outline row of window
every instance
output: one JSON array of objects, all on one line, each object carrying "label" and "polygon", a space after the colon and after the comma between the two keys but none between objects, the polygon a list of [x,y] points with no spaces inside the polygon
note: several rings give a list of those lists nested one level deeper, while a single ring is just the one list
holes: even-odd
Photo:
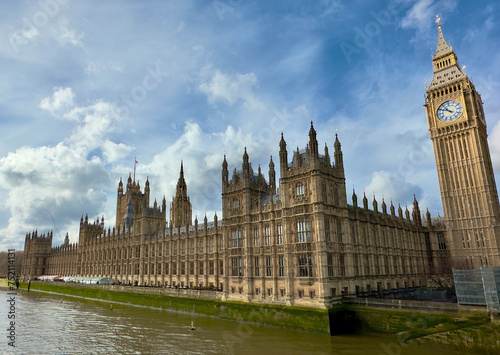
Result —
[{"label": "row of window", "polygon": [[[255,277],[264,276],[270,277],[273,276],[273,261],[271,256],[266,256],[264,259],[265,264],[261,265],[261,257],[254,257],[253,268],[253,272]],[[308,254],[300,254],[297,256],[298,274],[299,277],[313,277],[313,269],[312,254],[306,253]],[[235,276],[239,277],[244,276],[243,267],[243,261],[242,257],[231,257],[231,276]],[[277,275],[281,277],[285,276],[285,267],[284,256],[278,256]]]}]

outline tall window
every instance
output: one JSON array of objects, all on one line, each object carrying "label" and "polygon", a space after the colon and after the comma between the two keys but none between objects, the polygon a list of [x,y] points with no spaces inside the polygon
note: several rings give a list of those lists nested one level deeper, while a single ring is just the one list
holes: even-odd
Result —
[{"label": "tall window", "polygon": [[364,264],[365,268],[365,275],[370,275],[370,260],[369,255],[365,255],[365,260]]},{"label": "tall window", "polygon": [[186,250],[186,243],[183,239],[183,241],[181,241],[181,254],[184,255]]},{"label": "tall window", "polygon": [[344,254],[340,254],[339,257],[339,262],[340,276],[345,276],[346,274],[345,262],[345,258]]},{"label": "tall window", "polygon": [[240,257],[233,257],[231,258],[232,276],[243,276],[242,262],[242,258]]},{"label": "tall window", "polygon": [[328,277],[333,277],[334,275],[334,266],[333,262],[334,262],[333,256],[332,254],[328,254],[327,259],[328,273]]},{"label": "tall window", "polygon": [[260,270],[259,261],[259,257],[255,257],[254,260],[254,268],[255,276],[260,276]]},{"label": "tall window", "polygon": [[199,275],[204,275],[204,263],[203,261],[199,261]]},{"label": "tall window", "polygon": [[177,255],[177,241],[173,241],[173,245],[172,247],[173,251],[173,255]]},{"label": "tall window", "polygon": [[177,262],[173,262],[172,265],[172,273],[173,275],[177,275],[178,268],[177,267]]},{"label": "tall window", "polygon": [[269,225],[265,227],[265,245],[270,245],[271,243],[270,227]]},{"label": "tall window", "polygon": [[299,277],[311,277],[313,276],[312,269],[312,255],[310,254],[299,254],[298,257]]},{"label": "tall window", "polygon": [[304,185],[301,183],[299,183],[296,187],[296,193],[297,197],[303,197],[305,193],[304,192]]},{"label": "tall window", "polygon": [[322,197],[323,203],[327,204],[328,203],[327,198],[327,188],[326,183],[322,183],[321,187],[322,193]]},{"label": "tall window", "polygon": [[431,251],[431,244],[430,237],[429,233],[425,233],[425,241],[426,249],[427,251]]},{"label": "tall window", "polygon": [[272,276],[272,260],[271,256],[267,256],[266,259],[266,276]]},{"label": "tall window", "polygon": [[213,253],[214,251],[214,239],[213,237],[209,239],[209,253]]},{"label": "tall window", "polygon": [[199,251],[200,255],[202,253],[204,253],[204,244],[203,240],[200,240],[199,243]]},{"label": "tall window", "polygon": [[438,239],[438,244],[439,250],[446,250],[446,244],[444,236],[444,233],[440,232],[439,231],[437,235]]},{"label": "tall window", "polygon": [[155,257],[155,245],[152,245],[151,248],[151,256],[154,257]]},{"label": "tall window", "polygon": [[306,221],[301,221],[297,222],[297,241],[300,242],[310,242],[310,235],[309,220],[304,220]]},{"label": "tall window", "polygon": [[224,262],[225,261],[221,260],[219,262],[219,275],[224,275]]},{"label": "tall window", "polygon": [[162,244],[159,244],[158,247],[158,256],[162,257],[160,256],[162,256]]},{"label": "tall window", "polygon": [[190,263],[189,273],[190,275],[194,275],[194,271],[195,267],[194,268],[194,263],[192,260]]},{"label": "tall window", "polygon": [[325,236],[325,240],[326,242],[330,242],[330,227],[329,220],[326,218],[324,221]]},{"label": "tall window", "polygon": [[337,237],[338,243],[342,243],[343,242],[342,237],[342,228],[340,220],[338,220],[336,224],[337,224]]},{"label": "tall window", "polygon": [[191,255],[195,254],[195,244],[194,240],[191,240],[190,243],[190,253]]},{"label": "tall window", "polygon": [[279,276],[285,276],[284,265],[284,258],[283,256],[279,256],[278,259],[279,272]]},{"label": "tall window", "polygon": [[169,263],[165,263],[165,274],[168,275],[169,275],[169,270],[170,272],[169,267]]},{"label": "tall window", "polygon": [[254,246],[259,246],[259,232],[258,228],[254,228]]},{"label": "tall window", "polygon": [[180,272],[181,270],[181,275],[184,275],[185,273],[185,262],[181,262],[181,268]]},{"label": "tall window", "polygon": [[232,232],[232,246],[233,248],[237,247],[241,247],[242,245],[241,234],[241,230],[235,230],[233,231]]},{"label": "tall window", "polygon": [[209,261],[209,275],[214,275],[214,261]]},{"label": "tall window", "polygon": [[282,230],[282,226],[283,225],[279,224],[277,226],[277,244],[283,244],[283,237]]}]

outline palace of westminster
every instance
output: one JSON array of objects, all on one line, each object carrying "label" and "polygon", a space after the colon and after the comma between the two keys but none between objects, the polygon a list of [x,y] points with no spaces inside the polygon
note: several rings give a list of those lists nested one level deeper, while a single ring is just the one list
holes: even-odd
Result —
[{"label": "palace of westminster", "polygon": [[487,138],[487,131],[481,98],[470,79],[459,66],[457,56],[444,39],[438,19],[438,43],[433,59],[433,78],[426,90],[425,105],[430,135],[433,143],[445,218],[431,218],[428,210],[424,219],[415,198],[412,211],[374,200],[369,204],[365,195],[360,202],[353,191],[351,206],[347,202],[343,156],[339,139],[335,137],[333,158],[326,145],[321,155],[312,122],[307,148],[294,151],[290,160],[283,134],[279,143],[279,185],[276,180],[275,165],[271,157],[267,182],[260,168],[254,173],[245,148],[241,166],[230,172],[225,155],[222,164],[222,219],[192,221],[192,209],[184,176],[182,162],[175,195],[170,206],[170,223],[167,223],[167,204],[164,197],[161,207],[155,202],[151,208],[149,180],[143,188],[129,176],[126,186],[119,180],[115,228],[105,228],[104,219],[93,221],[81,217],[78,243],[70,244],[67,236],[62,246],[52,247],[52,233],[40,236],[36,231],[26,235],[22,276],[26,280],[45,275],[110,277],[121,284],[188,287],[213,286],[223,292],[222,299],[303,306],[326,307],[335,296],[425,286],[430,274],[442,272],[452,266],[463,268],[478,268],[482,266],[500,266],[500,209]]}]

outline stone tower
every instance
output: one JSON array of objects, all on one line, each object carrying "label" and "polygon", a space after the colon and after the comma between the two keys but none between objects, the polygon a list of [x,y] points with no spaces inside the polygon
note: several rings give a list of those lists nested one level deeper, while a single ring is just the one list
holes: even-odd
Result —
[{"label": "stone tower", "polygon": [[184,177],[183,168],[183,164],[181,161],[180,174],[176,188],[176,194],[172,200],[170,212],[170,218],[172,227],[176,228],[177,227],[187,226],[192,224],[192,206],[189,197],[187,193],[187,186]]},{"label": "stone tower", "polygon": [[433,78],[426,90],[425,104],[430,135],[433,144],[448,236],[452,248],[451,253],[457,267],[479,267],[483,265],[500,265],[499,251],[500,241],[500,210],[498,197],[487,139],[487,129],[481,97],[466,74],[460,67],[455,53],[444,38],[438,17],[438,42],[436,51],[433,57]]}]

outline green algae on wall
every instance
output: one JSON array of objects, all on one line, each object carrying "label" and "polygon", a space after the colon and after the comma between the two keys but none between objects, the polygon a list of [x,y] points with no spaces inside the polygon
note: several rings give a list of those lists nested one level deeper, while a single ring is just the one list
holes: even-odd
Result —
[{"label": "green algae on wall", "polygon": [[[221,318],[271,326],[329,334],[328,311],[325,310],[250,303],[172,297],[156,294],[147,294],[99,289],[95,288],[64,285],[66,284],[42,283],[31,283],[31,291],[37,290],[57,293],[63,295],[70,295],[114,302],[152,307],[171,310],[209,315]],[[27,290],[27,284],[23,283],[21,287]]]}]

